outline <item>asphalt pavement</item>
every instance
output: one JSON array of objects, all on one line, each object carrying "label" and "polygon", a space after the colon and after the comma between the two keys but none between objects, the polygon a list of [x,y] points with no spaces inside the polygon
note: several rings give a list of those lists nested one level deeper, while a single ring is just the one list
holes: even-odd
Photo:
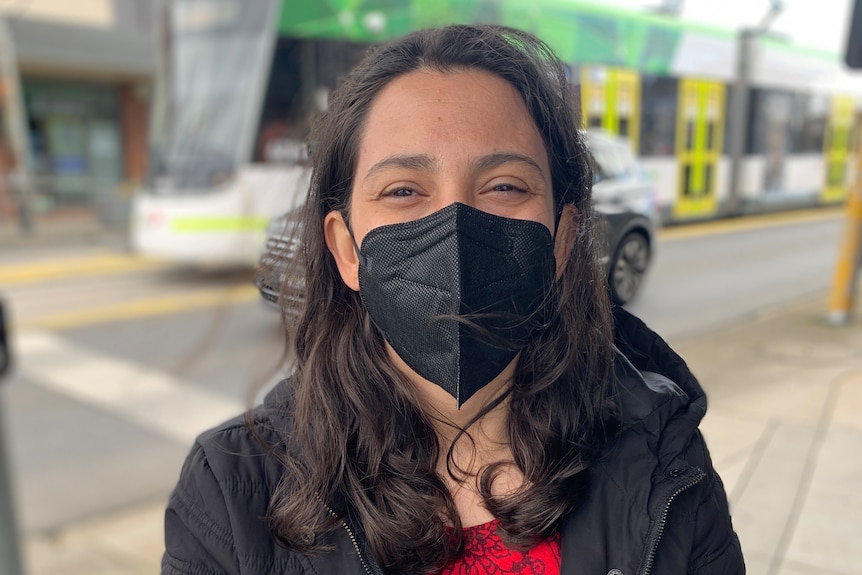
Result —
[{"label": "asphalt pavement", "polygon": [[[741,540],[750,575],[858,575],[862,559],[862,461],[858,455],[862,432],[862,309],[858,309],[849,325],[835,326],[827,324],[825,293],[786,305],[765,309],[741,323],[671,342],[706,388],[710,406],[702,428],[729,495],[734,524]],[[67,525],[58,530],[24,533],[24,557],[29,575],[130,574],[157,573],[162,549],[162,514],[166,499],[159,497],[138,504]],[[862,289],[856,300],[862,307]]]}]

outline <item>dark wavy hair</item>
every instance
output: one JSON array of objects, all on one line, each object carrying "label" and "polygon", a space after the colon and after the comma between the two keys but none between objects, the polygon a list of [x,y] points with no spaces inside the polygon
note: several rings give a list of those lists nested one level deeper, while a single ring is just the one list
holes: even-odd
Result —
[{"label": "dark wavy hair", "polygon": [[[515,463],[526,477],[524,489],[504,497],[492,496],[491,485],[507,462],[492,464],[480,472],[479,485],[485,504],[498,520],[503,536],[511,545],[530,546],[558,531],[565,514],[573,509],[585,489],[586,469],[600,452],[614,417],[606,395],[614,355],[611,316],[604,274],[597,256],[591,200],[592,170],[564,66],[546,45],[530,34],[501,26],[454,26],[415,32],[372,50],[331,95],[327,111],[314,124],[309,144],[313,169],[309,195],[300,217],[301,264],[296,272],[305,276],[305,298],[294,333],[295,377],[285,475],[271,504],[269,521],[276,535],[290,547],[304,553],[317,550],[323,538],[308,538],[309,530],[319,533],[338,527],[332,509],[346,512],[362,526],[369,548],[382,568],[389,573],[436,573],[460,552],[462,528],[451,496],[435,467],[442,453],[452,471],[451,449],[443,454],[430,416],[422,410],[410,381],[390,363],[382,336],[373,325],[358,293],[346,287],[325,244],[322,222],[332,209],[348,214],[358,150],[369,108],[379,91],[395,78],[415,70],[428,69],[445,73],[467,69],[483,70],[505,79],[520,93],[544,141],[549,156],[556,203],[576,206],[577,237],[555,289],[556,309],[552,319],[521,352],[511,388],[484,409],[485,414],[508,397],[508,434]],[[459,440],[469,440],[469,430],[463,430]]]}]

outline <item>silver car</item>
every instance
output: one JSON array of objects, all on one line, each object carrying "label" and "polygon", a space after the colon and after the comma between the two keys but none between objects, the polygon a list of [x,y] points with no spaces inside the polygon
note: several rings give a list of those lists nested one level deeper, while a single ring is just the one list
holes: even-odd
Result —
[{"label": "silver car", "polygon": [[593,190],[593,202],[595,211],[600,217],[601,232],[604,237],[604,261],[608,274],[608,283],[612,300],[618,304],[625,304],[633,300],[641,288],[653,257],[655,248],[654,233],[658,225],[658,209],[656,190],[625,140],[600,131],[590,130],[586,132],[586,141],[594,159],[595,176]]}]

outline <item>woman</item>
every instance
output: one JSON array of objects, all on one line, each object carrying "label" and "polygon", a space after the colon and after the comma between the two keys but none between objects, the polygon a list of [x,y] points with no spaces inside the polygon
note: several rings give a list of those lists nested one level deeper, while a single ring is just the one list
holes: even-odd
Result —
[{"label": "woman", "polygon": [[294,337],[296,374],[273,390],[254,412],[201,435],[189,457],[167,511],[163,573],[520,573],[527,574],[744,573],[744,565],[722,487],[697,426],[705,411],[705,395],[681,359],[658,337],[621,309],[611,311],[594,241],[590,165],[562,66],[548,48],[527,33],[491,26],[454,26],[415,33],[371,52],[334,93],[312,136],[313,182],[300,225],[307,296]]}]

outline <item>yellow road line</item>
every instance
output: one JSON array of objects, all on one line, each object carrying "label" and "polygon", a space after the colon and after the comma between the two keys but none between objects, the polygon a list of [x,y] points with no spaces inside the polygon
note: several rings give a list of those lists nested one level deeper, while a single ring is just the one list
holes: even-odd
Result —
[{"label": "yellow road line", "polygon": [[833,208],[822,208],[749,216],[733,219],[708,221],[704,222],[667,227],[659,230],[658,235],[660,240],[669,241],[697,237],[776,227],[798,223],[829,220],[841,217],[844,213],[843,206]]},{"label": "yellow road line", "polygon": [[65,330],[99,324],[139,319],[230,305],[252,301],[260,296],[256,287],[248,284],[226,288],[199,290],[192,292],[79,309],[16,322],[14,326],[15,330]]},{"label": "yellow road line", "polygon": [[105,254],[87,257],[53,260],[41,262],[7,266],[0,266],[0,286],[37,282],[62,278],[104,275],[156,269],[166,267],[170,265],[164,262],[131,255]]}]

